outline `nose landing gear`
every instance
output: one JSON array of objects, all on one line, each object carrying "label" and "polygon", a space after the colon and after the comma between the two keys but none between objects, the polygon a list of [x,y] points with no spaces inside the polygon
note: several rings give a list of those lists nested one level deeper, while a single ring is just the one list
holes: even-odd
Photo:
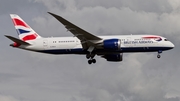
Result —
[{"label": "nose landing gear", "polygon": [[160,58],[162,56],[160,54],[163,52],[160,50],[158,52],[157,58]]}]

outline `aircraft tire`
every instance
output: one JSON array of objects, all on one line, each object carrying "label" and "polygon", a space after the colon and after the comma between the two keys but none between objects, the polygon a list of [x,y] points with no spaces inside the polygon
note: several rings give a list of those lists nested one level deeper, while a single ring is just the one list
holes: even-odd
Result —
[{"label": "aircraft tire", "polygon": [[95,63],[96,63],[96,59],[93,59],[92,62]]},{"label": "aircraft tire", "polygon": [[88,60],[88,64],[92,64],[92,61],[90,60]]}]

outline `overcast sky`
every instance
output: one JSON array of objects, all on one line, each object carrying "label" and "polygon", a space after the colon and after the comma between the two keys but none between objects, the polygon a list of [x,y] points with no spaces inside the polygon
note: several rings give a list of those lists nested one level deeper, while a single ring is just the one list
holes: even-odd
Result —
[{"label": "overcast sky", "polygon": [[[0,0],[0,49],[0,101],[179,101],[180,99],[180,61],[179,49],[180,37],[180,0]],[[4,37],[5,34],[18,37],[11,20],[9,14],[14,13],[20,16],[39,34],[44,37],[57,36],[72,36],[71,32],[67,32],[63,25],[58,22],[57,20],[47,13],[49,11],[62,16],[77,25],[95,35],[122,35],[151,34],[160,35],[166,37],[175,44],[176,47],[172,50],[164,52],[163,51],[161,59],[156,58],[157,53],[138,53],[124,54],[123,62],[115,63],[107,62],[106,60],[96,56],[97,64],[89,65],[85,56],[73,55],[50,55],[26,51],[9,47],[11,41]]]}]

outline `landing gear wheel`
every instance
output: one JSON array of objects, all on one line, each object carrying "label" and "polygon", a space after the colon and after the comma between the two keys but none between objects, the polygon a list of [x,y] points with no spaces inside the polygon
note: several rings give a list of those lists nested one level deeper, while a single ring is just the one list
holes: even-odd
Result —
[{"label": "landing gear wheel", "polygon": [[94,59],[90,59],[89,61],[88,59],[88,64],[96,63],[96,60]]},{"label": "landing gear wheel", "polygon": [[92,64],[92,61],[90,60],[87,61],[89,62],[87,63]]},{"label": "landing gear wheel", "polygon": [[96,60],[94,59],[92,59],[92,63],[96,63]]},{"label": "landing gear wheel", "polygon": [[160,58],[161,56],[162,55],[157,55],[157,58]]}]

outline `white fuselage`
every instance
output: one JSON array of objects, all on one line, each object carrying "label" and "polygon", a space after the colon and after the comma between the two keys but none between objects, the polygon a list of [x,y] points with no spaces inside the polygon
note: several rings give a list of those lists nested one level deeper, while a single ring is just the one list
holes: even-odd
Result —
[{"label": "white fuselage", "polygon": [[[171,49],[175,46],[169,41],[165,38],[160,36],[156,36],[156,37],[160,37],[160,40],[155,38],[145,38],[143,37],[155,36],[153,35],[119,35],[115,36],[98,36],[104,40],[109,39],[120,39],[121,41],[121,50],[107,50],[97,49],[96,52],[98,54],[102,54],[100,53],[107,54],[117,53],[134,52],[152,52],[163,51]],[[24,45],[19,46],[19,48],[39,52],[53,54],[86,54],[87,52],[87,50],[83,50],[83,48],[79,39],[75,37],[52,37],[48,38],[41,38],[34,40],[26,41],[32,45],[28,46],[22,46]]]},{"label": "white fuselage", "polygon": [[96,63],[96,60],[94,59],[95,55],[101,56],[101,57],[106,59],[108,61],[114,62],[118,62],[123,60],[123,53],[130,52],[158,52],[157,58],[160,58],[160,53],[161,55],[162,51],[168,50],[174,48],[174,47],[173,43],[172,43],[165,38],[160,36],[154,35],[125,35],[103,36],[97,36],[90,33],[73,24],[62,17],[58,15],[48,12],[50,14],[54,17],[61,23],[64,25],[67,30],[71,32],[74,36],[75,37],[56,37],[44,38],[39,35],[25,22],[16,14],[10,14],[11,17],[19,37],[19,39],[16,38],[8,35],[4,35],[15,43],[11,44],[10,45],[10,46],[27,50],[44,53],[53,54],[85,54],[89,64]]}]

